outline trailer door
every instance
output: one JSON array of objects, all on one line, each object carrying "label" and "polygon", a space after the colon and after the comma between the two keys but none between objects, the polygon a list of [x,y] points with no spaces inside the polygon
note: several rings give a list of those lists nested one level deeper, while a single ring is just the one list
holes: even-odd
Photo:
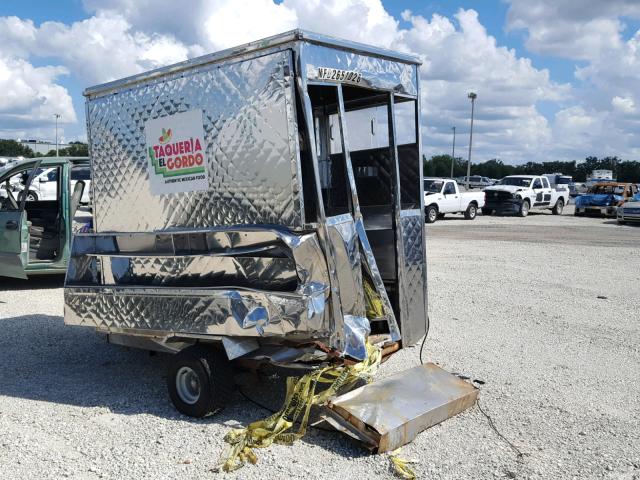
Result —
[{"label": "trailer door", "polygon": [[420,155],[419,105],[417,99],[404,97],[391,93],[389,104],[389,128],[391,144],[391,153],[395,160],[395,180],[396,199],[395,206],[396,212],[395,219],[396,245],[398,268],[398,298],[401,320],[400,325],[404,346],[415,344],[426,332],[428,324],[427,293],[426,251],[422,162]]},{"label": "trailer door", "polygon": [[[342,140],[347,170],[353,184],[351,201],[356,223],[363,222],[363,250],[371,252],[372,278],[383,294],[390,299],[396,318],[400,317],[400,329],[404,346],[418,341],[426,331],[426,276],[423,205],[422,176],[419,153],[419,135],[417,117],[417,100],[411,97],[399,97],[387,92],[343,84],[338,87],[340,115],[334,116],[330,124],[335,125],[341,120]],[[399,338],[396,320],[391,312],[385,319],[392,338]]]}]

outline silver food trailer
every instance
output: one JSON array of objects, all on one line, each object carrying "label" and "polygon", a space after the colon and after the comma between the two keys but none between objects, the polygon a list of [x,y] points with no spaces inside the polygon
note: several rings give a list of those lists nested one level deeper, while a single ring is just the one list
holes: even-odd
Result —
[{"label": "silver food trailer", "polygon": [[168,378],[169,392],[176,407],[187,415],[202,416],[220,407],[227,398],[232,364],[255,361],[308,368],[323,362],[364,359],[367,337],[387,353],[416,343],[427,331],[427,281],[420,134],[418,62],[414,57],[297,30],[85,90],[94,210],[94,232],[75,236],[65,286],[65,324],[95,327],[113,343],[175,353]]}]

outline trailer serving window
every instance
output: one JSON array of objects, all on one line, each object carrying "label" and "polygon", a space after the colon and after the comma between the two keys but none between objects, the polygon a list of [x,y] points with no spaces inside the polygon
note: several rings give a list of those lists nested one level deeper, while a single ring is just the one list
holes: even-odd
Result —
[{"label": "trailer serving window", "polygon": [[350,213],[350,193],[348,185],[344,151],[342,151],[342,134],[339,124],[335,119],[338,115],[338,95],[336,86],[310,85],[308,91],[312,106],[315,138],[315,147],[318,163],[322,196],[326,217]]}]

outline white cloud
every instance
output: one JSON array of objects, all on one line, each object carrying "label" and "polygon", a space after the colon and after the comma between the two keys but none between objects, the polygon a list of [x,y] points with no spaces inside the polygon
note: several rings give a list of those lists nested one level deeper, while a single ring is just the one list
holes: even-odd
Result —
[{"label": "white cloud", "polygon": [[[461,10],[451,18],[435,14],[428,19],[405,10],[401,15],[403,24],[387,12],[380,0],[286,0],[276,3],[271,0],[192,0],[177,8],[174,0],[84,0],[89,18],[74,23],[48,22],[36,26],[30,20],[11,17],[0,18],[0,46],[6,57],[28,63],[41,58],[53,63],[49,84],[54,87],[62,64],[82,86],[103,82],[299,27],[327,34],[417,54],[424,61],[421,69],[424,145],[426,155],[450,151],[451,125],[457,125],[459,151],[467,147],[470,103],[466,95],[471,90],[477,92],[474,150],[475,160],[498,157],[508,162],[557,157],[557,144],[562,140],[562,154],[579,158],[591,153],[588,138],[595,138],[594,129],[607,129],[601,109],[616,111],[618,116],[605,117],[614,122],[630,152],[632,142],[625,135],[638,100],[636,46],[621,38],[624,24],[619,15],[635,15],[637,3],[612,0],[614,7],[592,6],[585,0],[574,2],[555,2],[543,0],[533,5],[523,0],[511,0],[508,29],[528,29],[528,47],[539,52],[590,60],[577,71],[581,81],[602,91],[609,87],[598,84],[606,68],[608,75],[617,75],[616,85],[628,85],[602,97],[601,106],[580,104],[571,85],[554,83],[547,69],[536,68],[530,60],[501,45],[488,33],[474,10]],[[605,61],[611,51],[626,52],[625,72],[618,71]],[[540,102],[555,104],[561,111],[549,120],[538,109]],[[31,102],[38,96],[25,89],[13,102]],[[579,128],[586,117],[598,119],[588,128]],[[583,111],[570,110],[578,105]],[[568,136],[566,142],[559,132]]]},{"label": "white cloud", "polygon": [[37,40],[34,53],[43,56],[51,56],[59,58],[84,81],[90,83],[104,82],[150,69],[187,59],[189,55],[189,48],[169,35],[150,35],[132,30],[131,26],[127,20],[121,16],[104,13],[68,26],[59,22],[44,22],[37,31]]},{"label": "white cloud", "polygon": [[636,110],[634,101],[632,98],[628,98],[617,96],[613,96],[611,103],[614,109],[624,113],[634,113]]},{"label": "white cloud", "polygon": [[554,118],[554,143],[567,152],[587,151],[593,154],[598,152],[602,155],[615,155],[635,159],[640,155],[640,138],[637,134],[640,124],[637,114],[637,103],[640,98],[640,31],[627,33],[626,19],[640,19],[640,3],[636,0],[610,0],[606,2],[595,2],[587,0],[575,0],[571,2],[557,2],[553,0],[541,0],[533,8],[529,2],[522,0],[510,0],[507,26],[511,29],[524,29],[527,33],[526,46],[535,53],[556,55],[578,62],[575,69],[577,105],[559,111]]},{"label": "white cloud", "polygon": [[558,101],[568,98],[571,91],[569,85],[559,85],[551,81],[548,71],[535,68],[529,59],[518,58],[515,51],[497,45],[495,38],[487,34],[474,10],[461,10],[455,15],[458,25],[446,17],[435,15],[430,20],[404,13],[405,20],[411,22],[412,28],[401,32],[398,44],[404,49],[419,53],[423,60],[421,74],[423,81],[423,107],[428,136],[423,143],[427,154],[440,153],[451,141],[450,127],[456,124],[458,133],[464,135],[458,141],[461,148],[465,146],[469,125],[470,103],[466,95],[470,91],[477,93],[473,159],[498,157],[508,162],[528,160],[548,147],[551,133],[547,120],[536,108],[536,103],[543,100]]},{"label": "white cloud", "polygon": [[507,29],[512,30],[524,29],[527,33],[526,45],[529,50],[540,54],[553,55],[574,59],[587,60],[599,57],[619,48],[622,42],[620,34],[626,27],[621,17],[640,18],[640,3],[636,0],[610,0],[604,1],[582,0],[563,1],[551,0],[539,0],[534,3],[527,0],[508,0],[510,4],[507,16]]},{"label": "white cloud", "polygon": [[[36,28],[31,20],[14,17],[0,17],[0,91],[4,92],[0,98],[0,127],[4,136],[13,131],[12,137],[36,137],[49,130],[45,125],[54,123],[53,113],[61,114],[59,124],[72,124],[78,121],[69,91],[58,83],[59,76],[72,74],[81,84],[88,85],[107,81],[183,60],[203,51],[195,46],[186,46],[169,35],[150,35],[133,30],[127,19],[115,14],[102,13],[84,20],[68,25],[58,22],[45,22]],[[39,58],[53,59],[63,65],[34,66],[32,61]],[[84,125],[77,124],[75,136],[79,138],[84,136]]]},{"label": "white cloud", "polygon": [[32,48],[35,40],[36,32],[35,26],[31,20],[23,20],[14,16],[8,17],[0,17],[0,38],[1,52],[5,55],[15,55],[21,57],[27,56]]},{"label": "white cloud", "polygon": [[57,66],[35,67],[25,60],[13,57],[3,56],[0,52],[0,90],[2,94],[0,98],[0,124],[5,132],[15,132],[19,134],[31,128],[54,123],[54,114],[61,114],[60,123],[72,123],[77,121],[70,95],[65,88],[55,83],[58,76],[68,74],[67,68]]}]

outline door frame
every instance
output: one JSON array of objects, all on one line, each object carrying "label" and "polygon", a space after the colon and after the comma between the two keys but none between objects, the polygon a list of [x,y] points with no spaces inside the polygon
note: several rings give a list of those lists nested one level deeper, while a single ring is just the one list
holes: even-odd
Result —
[{"label": "door frame", "polygon": [[0,253],[0,274],[7,277],[23,279],[27,278],[27,270],[29,263],[29,244],[30,238],[26,213],[26,201],[30,187],[41,164],[41,160],[36,160],[32,162],[28,161],[11,169],[3,175],[3,179],[0,183],[24,170],[31,169],[24,187],[17,197],[18,210],[6,210],[0,211],[0,217],[4,222],[6,216],[6,222],[3,236],[7,238],[6,230],[8,222],[17,222],[17,228],[18,235],[12,235],[11,239],[5,238],[4,241],[18,241],[18,245],[13,245],[10,251]]}]

